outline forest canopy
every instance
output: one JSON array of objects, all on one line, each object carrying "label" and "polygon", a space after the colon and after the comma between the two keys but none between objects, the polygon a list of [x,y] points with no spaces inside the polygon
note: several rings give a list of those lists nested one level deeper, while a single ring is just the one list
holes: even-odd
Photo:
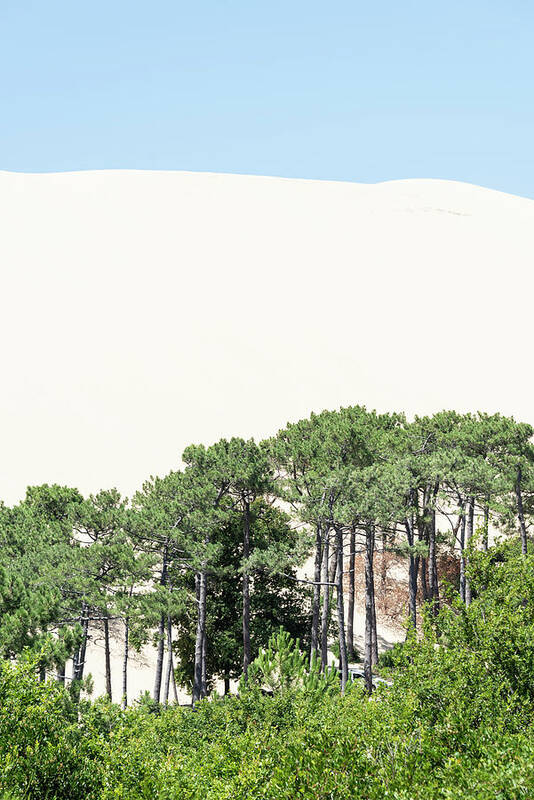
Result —
[{"label": "forest canopy", "polygon": [[[15,796],[74,798],[73,780],[83,797],[518,797],[532,784],[532,711],[534,576],[529,530],[534,510],[534,453],[531,426],[497,414],[442,412],[408,421],[402,413],[380,414],[358,406],[310,415],[262,442],[237,438],[186,448],[179,468],[163,477],[151,477],[129,500],[110,488],[84,498],[76,488],[51,485],[29,487],[23,502],[0,508],[0,749],[0,786]],[[378,657],[375,556],[387,552],[402,560],[406,574],[405,643]],[[127,692],[130,651],[151,642],[156,652],[153,691],[133,703]],[[96,627],[103,632],[107,698],[88,702],[87,641]],[[111,697],[110,624],[121,626],[123,646],[122,695]],[[354,644],[355,578],[359,567],[364,588],[365,640],[361,655]],[[349,664],[363,657],[364,686],[349,681]],[[177,706],[177,686],[188,688],[195,713]],[[512,765],[498,766],[511,745],[519,755]],[[376,685],[375,675],[389,668],[391,681]],[[304,578],[301,566],[312,558],[312,573]],[[224,685],[225,699],[212,694],[216,685]],[[333,651],[340,670],[327,668]],[[229,695],[231,681],[238,680],[239,692]],[[475,777],[482,788],[472,795]]]}]

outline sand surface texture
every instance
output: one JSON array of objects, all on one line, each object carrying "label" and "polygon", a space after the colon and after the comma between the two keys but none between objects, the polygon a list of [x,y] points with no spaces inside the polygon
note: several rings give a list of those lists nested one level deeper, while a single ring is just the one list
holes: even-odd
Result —
[{"label": "sand surface texture", "polygon": [[38,175],[0,173],[0,262],[2,273],[2,356],[0,497],[10,503],[23,496],[27,483],[58,482],[77,486],[83,493],[111,486],[131,494],[149,474],[163,474],[177,465],[186,444],[234,435],[262,437],[314,410],[351,404],[421,413],[444,408],[498,410],[532,422],[531,325],[534,253],[534,202],[465,184],[430,180],[410,180],[372,185],[179,172],[105,171]]}]

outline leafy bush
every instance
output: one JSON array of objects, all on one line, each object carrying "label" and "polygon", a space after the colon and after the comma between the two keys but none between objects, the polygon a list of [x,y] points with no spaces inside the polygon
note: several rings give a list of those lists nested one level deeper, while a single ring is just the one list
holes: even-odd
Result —
[{"label": "leafy bush", "polygon": [[63,800],[74,800],[94,797],[100,781],[100,767],[96,758],[95,743],[78,723],[76,709],[69,694],[56,683],[38,681],[36,674],[36,661],[29,660],[16,664],[4,662],[0,665],[0,790],[14,798],[18,797]]},{"label": "leafy bush", "polygon": [[[534,557],[523,558],[504,548],[470,558],[470,578],[477,594],[469,609],[457,603],[425,621],[425,635],[419,642],[414,635],[389,655],[393,684],[378,689],[369,699],[357,685],[351,685],[344,696],[339,695],[337,677],[320,675],[285,632],[279,632],[249,670],[249,681],[238,696],[201,700],[195,713],[181,707],[162,708],[155,715],[147,701],[125,711],[105,700],[74,706],[69,694],[56,685],[38,682],[33,664],[3,665],[0,674],[0,786],[5,798],[87,798],[91,800],[279,800],[346,800],[350,798],[409,800],[516,800],[534,797]],[[260,689],[269,685],[274,695],[266,697]]]}]

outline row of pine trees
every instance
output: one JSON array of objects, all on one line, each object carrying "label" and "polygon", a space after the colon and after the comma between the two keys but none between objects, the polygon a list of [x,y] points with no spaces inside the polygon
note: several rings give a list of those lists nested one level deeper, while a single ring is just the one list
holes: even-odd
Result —
[{"label": "row of pine trees", "polygon": [[[193,704],[208,693],[218,678],[228,692],[231,679],[246,678],[250,663],[280,625],[290,632],[325,669],[334,634],[339,658],[342,691],[348,679],[348,665],[354,658],[355,569],[362,562],[365,591],[364,671],[370,691],[373,666],[378,660],[374,559],[377,551],[389,551],[405,559],[408,578],[407,625],[417,627],[421,602],[432,615],[447,598],[446,591],[457,591],[468,606],[472,599],[468,561],[473,548],[485,549],[496,532],[519,537],[522,552],[527,553],[529,521],[534,511],[534,453],[531,426],[500,415],[443,412],[409,421],[400,413],[382,414],[358,406],[310,415],[262,443],[235,438],[208,446],[189,446],[183,454],[181,468],[148,481],[128,500],[113,488],[85,498],[75,489],[53,485],[30,487],[23,502],[12,507],[0,506],[0,656],[13,658],[30,649],[39,653],[42,674],[52,672],[76,691],[84,685],[87,643],[96,633],[103,638],[107,694],[112,698],[111,633],[120,629],[123,642],[122,704],[128,703],[128,662],[131,651],[151,641],[157,652],[152,699],[156,703],[178,700],[177,686],[189,686]],[[458,559],[458,585],[446,589],[439,571],[440,553]],[[314,574],[304,578],[300,568],[312,556]]]}]

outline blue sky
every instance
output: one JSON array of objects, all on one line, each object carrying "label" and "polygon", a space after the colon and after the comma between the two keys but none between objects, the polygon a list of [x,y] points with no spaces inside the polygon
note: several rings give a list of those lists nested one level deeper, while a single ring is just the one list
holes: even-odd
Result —
[{"label": "blue sky", "polygon": [[0,0],[0,169],[23,171],[53,171],[110,168],[203,170],[370,182],[411,177],[450,178],[534,197],[534,3],[530,0],[386,0],[341,2],[228,0],[127,0]]}]

